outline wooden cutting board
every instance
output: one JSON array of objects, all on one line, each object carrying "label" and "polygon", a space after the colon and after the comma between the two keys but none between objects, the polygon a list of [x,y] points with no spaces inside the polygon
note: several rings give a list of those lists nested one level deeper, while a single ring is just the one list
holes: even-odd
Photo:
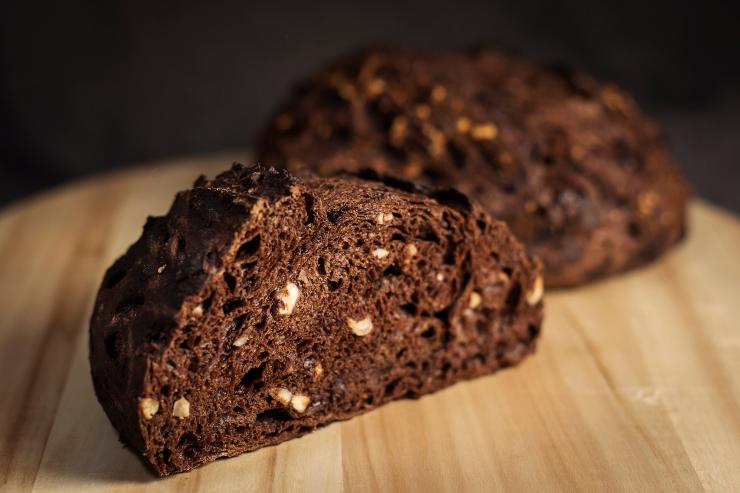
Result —
[{"label": "wooden cutting board", "polygon": [[104,269],[138,237],[146,216],[165,212],[176,190],[187,187],[199,173],[212,174],[242,155],[237,153],[136,168],[67,186],[13,205],[0,212],[0,396],[0,489],[10,491],[197,491],[201,490],[398,491],[547,491],[740,491],[740,220],[700,201],[692,204],[689,239],[655,265],[581,289],[546,294],[546,321],[537,354],[515,369],[456,386],[416,401],[402,401],[289,442],[162,480],[153,476],[133,453],[123,448],[93,395],[87,359],[87,321]]}]

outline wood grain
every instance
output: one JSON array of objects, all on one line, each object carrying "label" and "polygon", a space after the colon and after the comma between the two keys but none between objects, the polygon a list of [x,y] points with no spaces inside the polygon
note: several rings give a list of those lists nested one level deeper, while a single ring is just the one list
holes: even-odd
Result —
[{"label": "wood grain", "polygon": [[93,395],[87,359],[87,320],[104,269],[139,235],[146,216],[165,212],[176,190],[187,187],[199,173],[213,174],[243,155],[229,154],[141,167],[67,186],[25,201],[0,212],[0,374],[4,376],[0,413],[0,489],[7,491],[308,491],[552,491],[740,491],[740,220],[699,201],[691,206],[691,235],[682,245],[650,267],[584,288],[547,294],[546,323],[538,353],[518,368],[462,384],[416,401],[400,401],[350,421],[332,425],[305,437],[163,480],[156,479],[135,455],[122,447]]}]

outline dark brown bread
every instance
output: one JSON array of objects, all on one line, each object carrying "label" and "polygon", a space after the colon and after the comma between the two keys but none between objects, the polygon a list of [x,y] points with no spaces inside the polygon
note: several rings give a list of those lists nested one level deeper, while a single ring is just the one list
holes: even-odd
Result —
[{"label": "dark brown bread", "polygon": [[349,418],[395,399],[421,396],[460,381],[514,365],[534,349],[542,318],[542,276],[540,263],[527,255],[505,226],[454,190],[421,190],[409,183],[368,173],[361,177],[293,177],[285,172],[237,165],[210,181],[200,177],[192,189],[178,194],[167,216],[148,219],[141,238],[106,273],[96,301],[90,329],[90,360],[96,395],[123,439],[141,452],[161,476],[187,470],[224,456],[231,456],[296,437],[334,421]]},{"label": "dark brown bread", "polygon": [[535,65],[488,48],[448,54],[379,48],[362,50],[337,61],[301,85],[268,126],[258,146],[258,157],[263,163],[291,168],[307,167],[327,175],[343,169],[352,170],[367,167],[422,182],[455,187],[481,203],[496,218],[506,221],[516,236],[544,263],[547,286],[572,286],[649,262],[683,237],[688,188],[662,142],[656,126],[641,113],[632,99],[613,84],[600,83],[588,77]]}]

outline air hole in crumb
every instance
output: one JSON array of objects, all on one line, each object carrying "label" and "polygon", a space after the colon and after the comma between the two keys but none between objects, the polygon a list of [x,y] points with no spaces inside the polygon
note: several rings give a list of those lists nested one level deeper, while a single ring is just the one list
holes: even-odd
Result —
[{"label": "air hole in crumb", "polygon": [[457,246],[455,242],[448,240],[443,258],[443,263],[446,265],[454,265],[455,261],[455,253]]},{"label": "air hole in crumb", "polygon": [[506,274],[507,277],[511,278],[513,272],[512,268],[508,267],[503,267],[502,270],[503,273]]},{"label": "air hole in crumb", "polygon": [[207,313],[209,310],[212,304],[214,297],[215,293],[212,293],[201,303],[203,311],[203,313]]},{"label": "air hole in crumb", "polygon": [[384,393],[386,397],[391,397],[394,395],[398,385],[400,381],[400,379],[396,379],[390,382],[385,386]]},{"label": "air hole in crumb", "polygon": [[395,241],[405,242],[406,240],[405,236],[399,233],[395,233],[391,236],[391,240],[397,240]]},{"label": "air hole in crumb", "polygon": [[272,374],[275,375],[281,373],[285,367],[285,365],[280,361],[273,361],[271,365]]},{"label": "air hole in crumb", "polygon": [[341,286],[343,281],[341,280],[343,279],[340,279],[336,281],[334,280],[328,280],[327,283],[329,291],[334,291],[338,290]]},{"label": "air hole in crumb", "polygon": [[223,314],[227,314],[244,305],[244,300],[240,299],[232,299],[227,301],[223,305]]},{"label": "air hole in crumb", "polygon": [[239,386],[239,390],[242,392],[248,392],[252,390],[257,382],[262,378],[263,373],[267,363],[262,363],[257,367],[253,368],[246,372],[240,381]]},{"label": "air hole in crumb", "polygon": [[258,234],[252,238],[241,245],[237,252],[237,259],[242,260],[246,259],[256,254],[259,249],[261,241],[261,235]]},{"label": "air hole in crumb", "polygon": [[533,324],[529,324],[528,327],[528,332],[530,339],[533,339],[539,335],[540,331],[540,326]]},{"label": "air hole in crumb", "polygon": [[416,305],[412,303],[408,303],[400,305],[401,310],[405,312],[407,314],[411,316],[416,316],[418,310]]},{"label": "air hole in crumb", "polygon": [[324,276],[326,275],[325,261],[323,257],[319,256],[317,260],[317,268],[319,275]]},{"label": "air hole in crumb", "polygon": [[244,324],[247,315],[242,315],[229,322],[226,326],[226,336],[241,330]]},{"label": "air hole in crumb", "polygon": [[110,289],[117,285],[127,274],[127,270],[123,269],[125,270],[120,270],[110,274],[106,280],[104,287],[107,289]]},{"label": "air hole in crumb", "polygon": [[329,210],[327,213],[327,218],[330,223],[335,224],[340,220],[344,213],[344,210],[340,209],[332,209],[334,210]]},{"label": "air hole in crumb", "polygon": [[443,324],[448,324],[449,320],[449,316],[450,308],[449,306],[447,307],[434,313],[433,316],[443,322]]},{"label": "air hole in crumb", "polygon": [[226,284],[230,291],[234,291],[236,287],[236,278],[231,274],[227,272],[224,272],[223,277]]},{"label": "air hole in crumb", "polygon": [[505,303],[506,307],[509,312],[513,312],[517,307],[519,303],[521,296],[521,285],[519,282],[515,282],[512,286],[507,295]]},{"label": "air hole in crumb", "polygon": [[170,385],[166,384],[160,388],[160,391],[161,395],[165,397],[169,397],[171,392],[171,388]]},{"label": "air hole in crumb", "polygon": [[431,339],[435,337],[436,335],[436,330],[434,326],[429,326],[427,329],[420,334],[423,338],[427,339]]},{"label": "air hole in crumb", "polygon": [[309,194],[304,194],[304,205],[307,217],[305,224],[312,224],[315,219],[314,204],[315,200],[313,196]]},{"label": "air hole in crumb", "polygon": [[478,219],[476,222],[477,225],[481,232],[484,232],[486,228],[486,222],[482,219]]},{"label": "air hole in crumb", "polygon": [[441,240],[434,230],[429,224],[425,224],[419,236],[421,240],[426,241],[433,242],[439,244]]},{"label": "air hole in crumb", "polygon": [[396,264],[392,264],[383,271],[383,276],[389,277],[392,276],[399,276],[403,275],[401,270]]},{"label": "air hole in crumb", "polygon": [[118,356],[118,351],[119,331],[112,331],[104,338],[105,349],[110,359],[116,360]]},{"label": "air hole in crumb", "polygon": [[[460,283],[461,288],[459,288],[463,291],[465,291],[471,279],[471,272],[469,271],[464,271],[463,276]],[[463,265],[471,265],[470,259],[470,255],[469,252]]]},{"label": "air hole in crumb", "polygon": [[308,353],[312,351],[314,347],[314,341],[306,339],[298,343],[296,347],[296,354],[301,355]]},{"label": "air hole in crumb", "polygon": [[628,232],[631,237],[636,238],[642,235],[639,226],[636,222],[632,221],[628,224]]},{"label": "air hole in crumb", "polygon": [[450,343],[454,337],[452,332],[453,331],[448,328],[447,330],[444,330],[443,335],[442,341],[444,346],[447,347]]},{"label": "air hole in crumb", "polygon": [[289,413],[285,408],[272,408],[259,413],[256,416],[256,420],[259,422],[284,422],[292,420],[292,418]]},{"label": "air hole in crumb", "polygon": [[199,440],[197,436],[191,432],[187,432],[182,435],[178,443],[178,448],[182,450],[182,454],[186,459],[191,460],[195,459],[201,450],[201,446]]}]

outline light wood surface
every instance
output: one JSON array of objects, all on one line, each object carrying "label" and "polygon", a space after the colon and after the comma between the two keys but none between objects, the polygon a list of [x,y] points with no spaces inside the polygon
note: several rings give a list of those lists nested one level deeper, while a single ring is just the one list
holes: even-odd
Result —
[{"label": "light wood surface", "polygon": [[162,480],[155,478],[134,454],[123,448],[93,395],[87,359],[87,322],[95,294],[105,268],[138,237],[146,216],[165,212],[176,190],[187,187],[200,172],[211,175],[242,155],[236,153],[142,167],[69,185],[11,206],[0,213],[0,396],[0,489],[10,491],[300,491],[740,491],[740,222],[736,217],[700,202],[692,204],[690,238],[662,260],[644,269],[581,289],[547,294],[545,325],[537,354],[517,368],[454,387],[416,401],[402,401],[292,441]]}]

